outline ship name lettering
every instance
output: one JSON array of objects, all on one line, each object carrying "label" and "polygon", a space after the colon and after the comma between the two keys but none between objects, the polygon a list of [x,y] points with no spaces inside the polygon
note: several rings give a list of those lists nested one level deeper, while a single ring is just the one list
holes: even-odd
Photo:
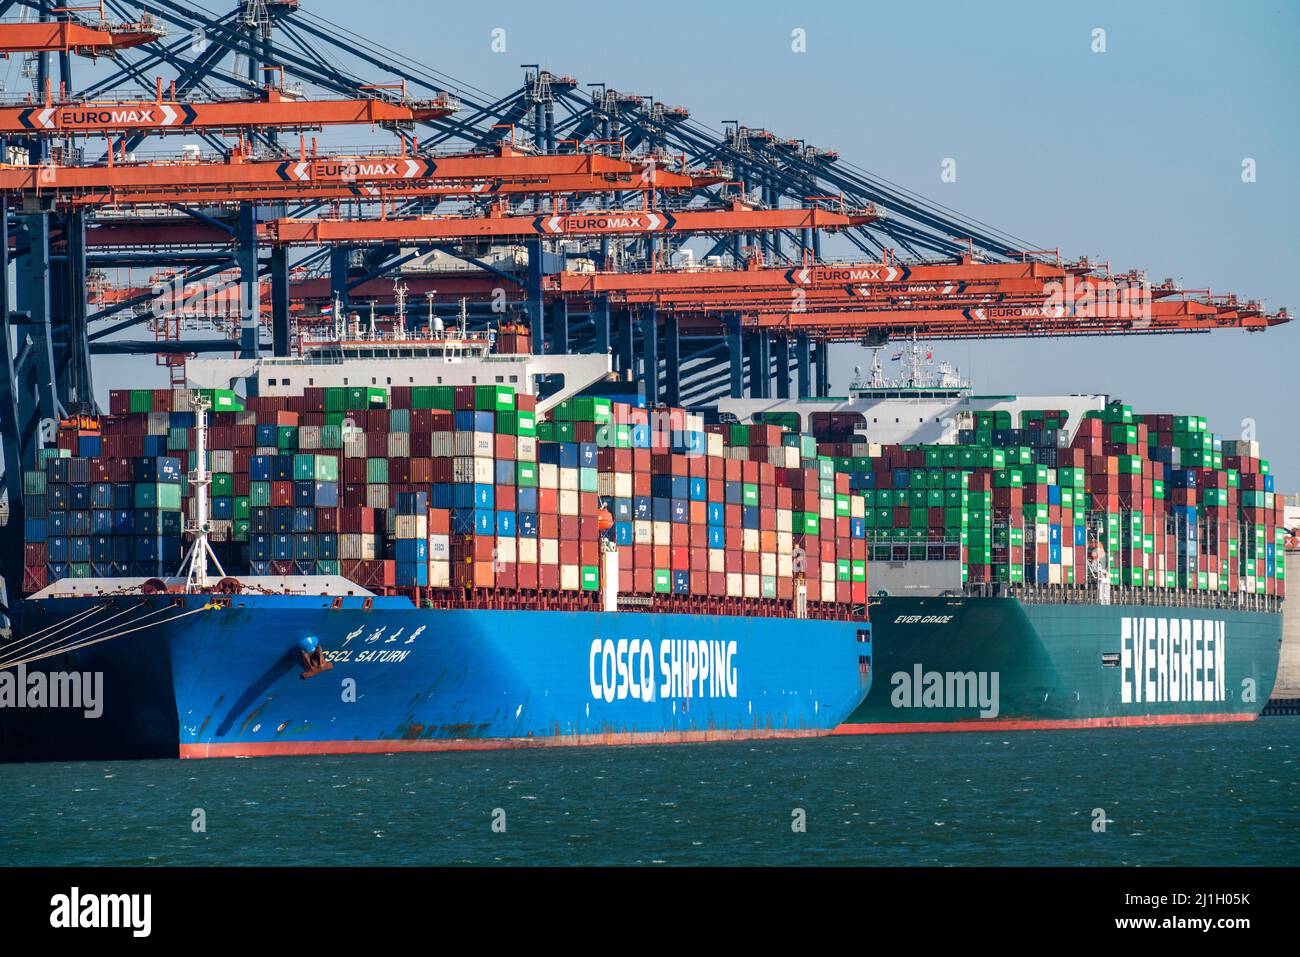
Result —
[{"label": "ship name lettering", "polygon": [[1121,621],[1121,702],[1126,703],[1158,703],[1221,702],[1226,700],[1225,673],[1225,622],[1178,618],[1124,617]]},{"label": "ship name lettering", "polygon": [[656,650],[652,641],[637,639],[597,639],[592,640],[589,651],[589,686],[593,699],[609,702],[628,698],[649,702],[665,697],[735,698],[738,694],[737,643],[733,641],[662,639],[658,648],[658,673],[661,683],[656,687]]}]

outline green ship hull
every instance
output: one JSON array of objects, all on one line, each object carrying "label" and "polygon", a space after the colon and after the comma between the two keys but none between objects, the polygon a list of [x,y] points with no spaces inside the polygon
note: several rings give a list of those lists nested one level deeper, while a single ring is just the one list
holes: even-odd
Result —
[{"label": "green ship hull", "polygon": [[1267,702],[1277,673],[1283,619],[1279,612],[1125,604],[1033,603],[1010,597],[880,598],[870,606],[873,633],[872,692],[834,733],[841,734],[1141,726],[1255,719]]}]

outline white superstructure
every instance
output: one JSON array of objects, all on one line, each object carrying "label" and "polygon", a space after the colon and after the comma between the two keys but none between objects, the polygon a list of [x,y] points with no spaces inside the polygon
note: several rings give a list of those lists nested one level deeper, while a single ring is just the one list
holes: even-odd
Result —
[{"label": "white superstructure", "polygon": [[1066,442],[1070,441],[1087,411],[1103,409],[1109,397],[1103,394],[1021,395],[976,395],[954,367],[941,362],[931,374],[922,363],[932,363],[932,353],[912,341],[904,375],[892,381],[883,377],[874,352],[870,376],[864,380],[859,374],[845,396],[802,399],[765,398],[720,399],[718,412],[734,415],[739,422],[782,421],[783,416],[798,415],[799,423],[789,422],[790,427],[811,433],[814,414],[854,415],[854,431],[862,441],[884,444],[955,443],[958,429],[966,428],[971,414],[982,411],[1009,411],[1017,424],[1021,409],[1063,409],[1069,412],[1065,426]]},{"label": "white superstructure", "polygon": [[493,352],[494,338],[491,334],[470,332],[463,327],[443,330],[441,322],[431,323],[422,335],[390,334],[381,336],[372,329],[362,330],[355,317],[347,329],[338,329],[328,338],[303,341],[298,355],[283,357],[264,356],[257,359],[223,358],[195,358],[186,363],[187,376],[194,387],[233,389],[243,380],[256,379],[256,394],[267,396],[301,395],[305,388],[356,387],[507,385],[530,394],[550,393],[539,407],[540,412],[605,377],[611,370],[610,355],[556,355],[500,354]]}]

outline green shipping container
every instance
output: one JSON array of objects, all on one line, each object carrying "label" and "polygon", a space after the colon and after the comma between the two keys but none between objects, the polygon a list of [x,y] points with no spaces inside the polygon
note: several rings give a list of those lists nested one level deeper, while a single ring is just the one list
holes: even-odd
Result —
[{"label": "green shipping container", "polygon": [[484,386],[477,386],[475,392],[475,406],[477,410],[483,411],[502,412],[513,411],[515,407],[515,395],[513,387],[502,385],[488,385]]}]

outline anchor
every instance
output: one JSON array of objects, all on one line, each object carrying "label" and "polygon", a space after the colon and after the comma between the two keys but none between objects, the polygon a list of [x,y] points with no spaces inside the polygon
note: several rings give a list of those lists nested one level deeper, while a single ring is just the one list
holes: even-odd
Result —
[{"label": "anchor", "polygon": [[333,668],[333,664],[323,657],[323,652],[318,639],[314,636],[308,636],[299,641],[296,647],[300,666],[302,670],[300,678],[305,680]]}]

